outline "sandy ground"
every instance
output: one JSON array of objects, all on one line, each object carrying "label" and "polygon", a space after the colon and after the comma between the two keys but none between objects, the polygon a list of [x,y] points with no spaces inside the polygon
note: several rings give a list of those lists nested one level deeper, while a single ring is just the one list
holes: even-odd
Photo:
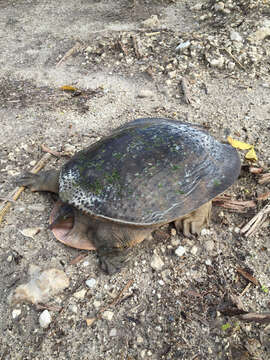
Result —
[{"label": "sandy ground", "polygon": [[[179,43],[208,35],[218,39],[230,33],[231,22],[216,28],[201,18],[216,1],[206,1],[198,14],[198,1],[159,1],[67,0],[53,1],[25,0],[13,1],[1,0],[0,5],[0,173],[0,197],[5,198],[14,188],[14,178],[32,167],[42,156],[41,144],[57,151],[74,152],[95,141],[118,126],[139,117],[168,117],[204,125],[218,140],[225,141],[227,135],[254,145],[259,159],[257,165],[267,172],[270,166],[270,119],[269,38],[252,45],[261,56],[260,61],[232,66],[233,58],[225,53],[225,66],[213,66],[201,52],[178,54],[175,49]],[[95,254],[68,248],[55,240],[48,228],[48,218],[56,197],[48,194],[33,194],[26,190],[5,217],[0,230],[0,359],[197,359],[270,359],[270,325],[243,321],[225,311],[233,307],[232,298],[241,302],[245,311],[263,313],[270,311],[270,262],[269,218],[249,238],[240,234],[238,230],[266,205],[267,200],[256,202],[256,206],[241,213],[214,207],[211,226],[196,238],[188,239],[165,228],[160,236],[135,248],[131,263],[118,274],[109,277],[100,272]],[[27,281],[30,264],[38,265],[41,269],[56,268],[64,270],[70,280],[69,287],[42,306],[19,303],[17,317],[7,299],[18,285]],[[252,200],[270,190],[268,185],[258,185],[258,175],[251,174],[245,166],[237,183],[226,192],[235,199]],[[242,24],[244,41],[269,14],[256,8],[245,15]],[[44,308],[49,309],[53,321],[46,330],[39,326],[39,317]],[[191,103],[186,105],[179,83],[184,75],[187,82]],[[251,284],[237,272],[238,268],[244,269],[258,280],[258,285]],[[25,237],[20,230],[39,227],[41,231],[32,238]],[[45,168],[59,167],[66,159],[53,157]],[[155,271],[150,264],[157,255],[164,265]],[[77,93],[61,91],[60,86],[71,85],[77,88]],[[186,249],[182,257],[177,256],[174,250],[180,245]],[[70,262],[80,254],[86,256],[74,265]],[[84,281],[95,278],[95,286],[89,288]],[[118,302],[114,301],[128,283],[128,286]],[[91,326],[85,320],[94,318],[101,314]],[[74,295],[84,289],[82,297]],[[105,314],[102,310],[111,303]],[[243,164],[247,164],[242,153]]]}]

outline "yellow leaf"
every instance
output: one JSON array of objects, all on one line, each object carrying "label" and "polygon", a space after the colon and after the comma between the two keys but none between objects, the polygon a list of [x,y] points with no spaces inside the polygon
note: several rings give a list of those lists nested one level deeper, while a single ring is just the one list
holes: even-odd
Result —
[{"label": "yellow leaf", "polygon": [[254,147],[253,146],[253,145],[248,144],[231,138],[232,137],[228,136],[227,139],[230,144],[234,147],[238,149],[244,150],[248,150]]},{"label": "yellow leaf", "polygon": [[74,92],[78,90],[78,89],[72,86],[68,85],[63,85],[65,86],[61,86],[60,89],[60,90]]},{"label": "yellow leaf", "polygon": [[253,161],[257,161],[257,157],[256,153],[254,149],[254,147],[252,147],[247,153],[245,156],[246,159]]},{"label": "yellow leaf", "polygon": [[241,150],[249,150],[245,156],[245,158],[251,161],[257,161],[257,156],[253,145],[233,139],[229,136],[228,135],[227,139],[230,144],[234,147]]}]

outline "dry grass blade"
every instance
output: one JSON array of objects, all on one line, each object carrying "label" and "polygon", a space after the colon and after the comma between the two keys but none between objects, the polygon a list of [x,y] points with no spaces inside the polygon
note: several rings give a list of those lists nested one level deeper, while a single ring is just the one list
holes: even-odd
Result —
[{"label": "dry grass blade", "polygon": [[[38,173],[45,165],[51,157],[51,154],[47,153],[40,159],[40,160],[33,168],[30,172],[34,174]],[[19,198],[20,194],[24,191],[25,187],[23,186],[19,187],[16,187],[7,197],[7,198],[11,198],[14,202],[15,201]],[[0,208],[0,224],[2,223],[3,219],[3,218],[10,208],[12,204],[12,202],[8,201],[8,202],[3,204]]]},{"label": "dry grass blade", "polygon": [[56,67],[57,67],[63,63],[65,61],[72,55],[79,50],[82,46],[79,42],[76,42],[76,43],[71,49],[67,51],[64,55],[56,65]]},{"label": "dry grass blade", "polygon": [[251,235],[265,220],[270,212],[270,203],[269,203],[262,209],[241,229],[241,233],[247,236]]}]

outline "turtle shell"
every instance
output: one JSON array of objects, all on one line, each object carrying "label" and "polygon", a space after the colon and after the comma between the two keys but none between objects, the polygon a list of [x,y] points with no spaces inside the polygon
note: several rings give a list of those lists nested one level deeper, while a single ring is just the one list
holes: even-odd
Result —
[{"label": "turtle shell", "polygon": [[77,208],[90,215],[121,223],[145,226],[170,222],[196,209],[227,189],[238,177],[240,170],[240,161],[238,153],[234,148],[227,144],[220,143],[199,126],[167,119],[138,119],[115,130],[112,135],[101,140],[82,151],[78,153],[62,167],[59,180],[59,195],[61,200]]}]

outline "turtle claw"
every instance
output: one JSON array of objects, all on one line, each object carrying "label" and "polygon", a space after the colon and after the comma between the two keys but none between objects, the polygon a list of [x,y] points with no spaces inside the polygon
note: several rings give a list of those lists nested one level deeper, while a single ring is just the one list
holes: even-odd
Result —
[{"label": "turtle claw", "polygon": [[29,173],[26,173],[20,177],[16,179],[15,183],[19,186],[29,187],[31,191],[36,192],[34,191],[39,191],[39,187],[40,183],[39,175],[28,172]]}]

